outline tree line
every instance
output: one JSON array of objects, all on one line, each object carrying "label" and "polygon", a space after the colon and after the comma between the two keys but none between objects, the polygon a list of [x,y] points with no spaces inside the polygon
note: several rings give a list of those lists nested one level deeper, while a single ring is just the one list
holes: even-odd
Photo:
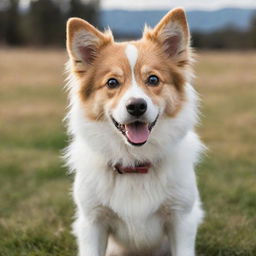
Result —
[{"label": "tree line", "polygon": [[256,14],[251,20],[249,29],[245,30],[240,30],[235,27],[230,26],[214,31],[210,33],[194,32],[192,34],[192,42],[194,47],[202,49],[256,49]]},{"label": "tree line", "polygon": [[[99,14],[99,0],[89,0],[85,1],[79,0],[31,0],[26,7],[22,7],[20,0],[0,0],[0,44],[4,44],[12,46],[65,46],[65,28],[66,20],[70,17],[80,17],[85,19],[95,25],[100,25],[98,20]],[[192,31],[192,43],[195,48],[222,49],[247,49],[256,48],[256,15],[251,20],[250,28],[245,31],[239,30],[234,27],[228,27],[209,33]]]},{"label": "tree line", "polygon": [[98,20],[97,21],[99,5],[99,0],[94,0],[83,2],[79,0],[36,0],[29,1],[27,6],[22,6],[20,0],[1,0],[0,5],[0,43],[12,46],[28,45],[39,46],[64,46],[65,42],[65,26],[66,22],[69,17],[80,17],[85,19],[91,23],[97,26]]}]

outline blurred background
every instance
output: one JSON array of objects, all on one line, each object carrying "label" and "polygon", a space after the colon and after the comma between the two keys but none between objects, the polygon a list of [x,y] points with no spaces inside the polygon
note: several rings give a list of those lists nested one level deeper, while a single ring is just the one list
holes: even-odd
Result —
[{"label": "blurred background", "polygon": [[192,2],[187,0],[178,1],[162,0],[132,0],[128,1],[108,0],[0,0],[0,43],[4,45],[15,46],[55,46],[64,47],[65,37],[65,24],[68,17],[80,17],[85,19],[101,29],[109,27],[113,30],[116,39],[128,38],[133,39],[139,37],[143,29],[145,22],[149,25],[154,26],[172,7],[182,6],[186,8],[187,12],[187,16],[193,36],[193,46],[202,49],[251,49],[256,47],[256,2],[251,0],[237,1],[239,0],[209,1],[196,0]]},{"label": "blurred background", "polygon": [[64,67],[67,57],[65,50],[65,24],[67,19],[74,16],[84,18],[102,30],[109,26],[117,40],[135,39],[140,37],[145,23],[153,26],[171,9],[178,6],[185,7],[192,36],[192,44],[197,54],[195,66],[196,77],[193,84],[201,96],[201,123],[197,129],[209,150],[202,160],[197,170],[199,187],[206,212],[205,221],[199,231],[197,241],[198,256],[230,256],[235,255],[256,256],[256,165],[255,149],[256,137],[256,1],[252,0],[132,0],[128,1],[104,0],[0,0],[0,256],[44,256],[57,255],[68,256],[76,254],[75,242],[70,230],[74,208],[70,193],[73,176],[68,174],[60,155],[68,140],[62,120],[66,114],[67,98],[64,88],[65,81]]}]

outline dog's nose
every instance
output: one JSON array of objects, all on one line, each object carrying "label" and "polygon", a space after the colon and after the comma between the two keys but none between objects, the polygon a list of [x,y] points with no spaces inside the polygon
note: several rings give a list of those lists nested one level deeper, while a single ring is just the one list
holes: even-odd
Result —
[{"label": "dog's nose", "polygon": [[136,116],[138,117],[142,115],[146,112],[147,108],[147,104],[145,100],[141,98],[130,98],[128,101],[126,106],[128,113],[134,116]]}]

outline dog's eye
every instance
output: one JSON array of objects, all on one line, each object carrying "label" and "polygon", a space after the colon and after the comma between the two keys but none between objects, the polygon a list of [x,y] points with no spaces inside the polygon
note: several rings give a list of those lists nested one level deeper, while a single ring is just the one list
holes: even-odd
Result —
[{"label": "dog's eye", "polygon": [[107,84],[108,88],[113,89],[119,87],[120,84],[118,80],[114,78],[111,78],[107,81],[106,86]]},{"label": "dog's eye", "polygon": [[156,75],[153,75],[149,76],[147,80],[147,84],[150,86],[157,86],[158,85],[160,80],[159,79]]}]

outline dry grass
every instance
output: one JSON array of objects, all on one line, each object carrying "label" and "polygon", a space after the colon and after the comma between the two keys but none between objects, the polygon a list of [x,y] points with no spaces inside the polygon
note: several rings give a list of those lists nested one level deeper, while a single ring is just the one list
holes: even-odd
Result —
[{"label": "dry grass", "polygon": [[[0,220],[0,240],[1,256],[22,256],[75,255],[75,242],[69,232],[73,211],[73,207],[69,194],[72,178],[67,176],[59,158],[60,151],[65,145],[67,140],[62,122],[64,116],[66,101],[63,89],[65,53],[59,50],[6,49],[0,51],[0,114],[1,118],[0,135],[0,193],[1,197]],[[205,221],[200,230],[197,243],[199,255],[203,256],[240,255],[251,256],[256,255],[256,223],[255,148],[256,134],[255,130],[256,122],[255,114],[256,110],[255,100],[256,96],[256,52],[239,53],[229,52],[207,52],[200,54],[196,69],[197,78],[194,83],[202,98],[202,123],[198,130],[209,149],[208,154],[199,166],[198,175],[199,185],[207,215]]]},{"label": "dry grass", "polygon": [[250,52],[224,53],[213,52],[209,53],[202,53],[196,68],[199,75],[195,82],[203,100],[202,109],[202,126],[198,129],[209,149],[208,155],[200,166],[199,181],[203,199],[207,214],[206,220],[199,235],[198,242],[202,255],[256,255],[256,220],[255,216],[256,206],[255,165],[256,167],[255,151],[256,131],[255,133],[256,120],[255,116],[256,108],[255,100],[256,96],[256,77],[255,73],[256,63],[256,52]]}]

